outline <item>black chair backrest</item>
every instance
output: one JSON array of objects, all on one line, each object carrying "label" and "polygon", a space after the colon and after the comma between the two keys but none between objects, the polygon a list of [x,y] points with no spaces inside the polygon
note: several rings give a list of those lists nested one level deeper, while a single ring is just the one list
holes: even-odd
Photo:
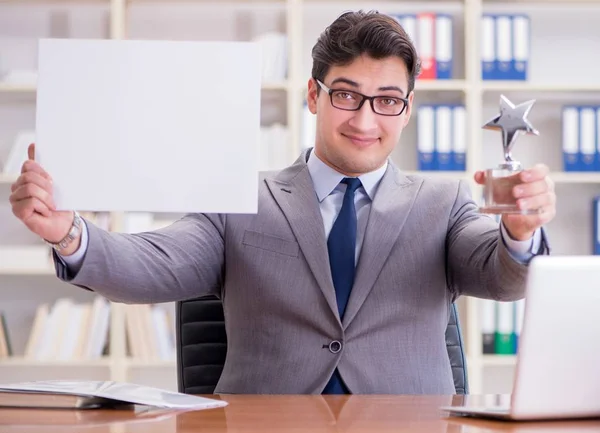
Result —
[{"label": "black chair backrest", "polygon": [[[176,303],[176,333],[178,392],[190,394],[213,394],[223,369],[227,350],[227,340],[224,319],[223,308],[220,300],[212,295]],[[446,332],[446,343],[454,380],[456,394],[468,394],[467,372],[463,340],[456,305],[452,304],[450,318]]]}]

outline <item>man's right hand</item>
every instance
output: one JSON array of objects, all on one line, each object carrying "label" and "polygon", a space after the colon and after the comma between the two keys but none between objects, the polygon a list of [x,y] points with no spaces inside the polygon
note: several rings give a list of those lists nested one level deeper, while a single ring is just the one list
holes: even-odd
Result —
[{"label": "man's right hand", "polygon": [[[51,176],[35,161],[35,144],[31,143],[28,149],[28,159],[22,166],[21,174],[11,187],[10,201],[13,213],[19,219],[35,234],[52,243],[58,243],[68,234],[74,219],[74,211],[56,211],[53,195],[53,188]],[[60,252],[64,255],[70,255],[78,249],[80,242],[81,235]]]}]

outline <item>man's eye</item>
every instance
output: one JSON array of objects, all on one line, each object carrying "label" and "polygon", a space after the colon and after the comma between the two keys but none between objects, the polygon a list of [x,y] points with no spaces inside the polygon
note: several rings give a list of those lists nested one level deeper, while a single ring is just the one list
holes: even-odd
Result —
[{"label": "man's eye", "polygon": [[392,106],[397,104],[398,102],[399,101],[393,98],[383,98],[379,100],[383,105]]},{"label": "man's eye", "polygon": [[346,100],[350,99],[354,99],[354,95],[352,93],[346,92],[336,92],[336,94],[335,96],[340,99],[344,99]]}]

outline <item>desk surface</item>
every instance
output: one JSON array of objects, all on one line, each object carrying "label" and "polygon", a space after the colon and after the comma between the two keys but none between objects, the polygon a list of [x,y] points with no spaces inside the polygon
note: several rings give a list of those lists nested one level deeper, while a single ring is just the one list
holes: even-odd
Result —
[{"label": "desk surface", "polygon": [[[453,433],[512,432],[517,433],[600,432],[600,420],[519,423],[448,417],[439,407],[445,405],[461,405],[467,401],[462,396],[277,396],[226,395],[206,397],[226,400],[230,404],[224,408],[188,412],[152,411],[136,415],[131,411],[120,410],[56,411],[20,409],[0,409],[0,433],[61,432],[112,433],[141,432],[180,433],[203,432],[267,433],[336,432],[363,433],[370,432]],[[468,396],[469,402],[482,400],[485,396]]]}]

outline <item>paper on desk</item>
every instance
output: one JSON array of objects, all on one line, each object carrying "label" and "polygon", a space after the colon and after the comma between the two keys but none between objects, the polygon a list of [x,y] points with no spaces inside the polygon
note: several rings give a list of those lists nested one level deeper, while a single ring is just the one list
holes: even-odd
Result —
[{"label": "paper on desk", "polygon": [[75,380],[71,381],[61,380],[47,380],[7,384],[0,384],[0,391],[13,391],[38,392],[84,396],[91,397],[101,397],[122,402],[163,408],[182,409],[207,409],[227,406],[227,402],[221,400],[190,395],[146,386],[123,382],[105,381],[93,381]]},{"label": "paper on desk", "polygon": [[198,212],[251,213],[257,212],[261,70],[260,47],[252,42],[206,42],[118,40],[41,39],[39,43],[37,104],[36,109],[36,159],[53,177],[55,200],[58,208],[97,211]]}]

